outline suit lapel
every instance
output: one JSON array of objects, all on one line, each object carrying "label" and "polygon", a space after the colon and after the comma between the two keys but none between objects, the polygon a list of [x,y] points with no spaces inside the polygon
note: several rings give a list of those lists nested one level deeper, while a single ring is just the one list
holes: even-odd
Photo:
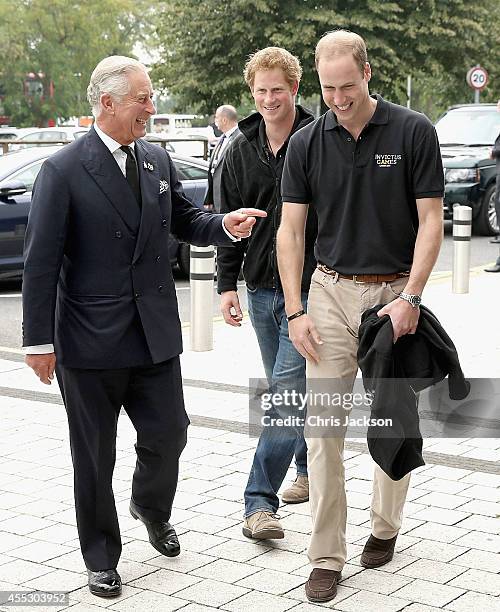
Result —
[{"label": "suit lapel", "polygon": [[147,150],[143,142],[138,139],[135,149],[141,190],[142,204],[142,208],[139,232],[133,259],[133,263],[139,258],[142,253],[154,223],[158,218],[159,204],[158,206],[160,180],[158,164],[155,156]]},{"label": "suit lapel", "polygon": [[[216,163],[216,167],[219,167],[221,165],[225,155],[231,143],[235,136],[239,133],[239,129],[237,129],[232,132],[230,136],[225,138],[226,142],[227,141],[222,151],[215,149],[213,158]],[[219,142],[217,146],[219,147],[222,146],[222,142]],[[217,151],[217,157],[214,156]]]},{"label": "suit lapel", "polygon": [[219,160],[220,150],[222,146],[222,140],[219,140],[219,141],[216,146],[212,153],[209,164],[209,173],[212,173],[212,170],[219,164]]},{"label": "suit lapel", "polygon": [[93,128],[85,137],[86,145],[83,150],[82,163],[127,226],[133,233],[137,232],[140,221],[140,212],[131,189],[112,154],[99,137]]}]

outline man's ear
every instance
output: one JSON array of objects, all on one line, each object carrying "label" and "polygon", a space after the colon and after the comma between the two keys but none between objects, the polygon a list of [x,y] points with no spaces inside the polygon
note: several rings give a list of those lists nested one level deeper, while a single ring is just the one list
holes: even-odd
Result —
[{"label": "man's ear", "polygon": [[297,95],[299,87],[299,81],[295,81],[294,85],[292,87],[292,93],[294,96]]},{"label": "man's ear", "polygon": [[369,62],[366,62],[365,64],[363,77],[367,83],[370,81],[372,75],[371,68]]},{"label": "man's ear", "polygon": [[115,104],[113,99],[111,95],[107,93],[103,93],[105,94],[102,94],[100,100],[103,111],[107,114],[114,115],[115,113]]}]

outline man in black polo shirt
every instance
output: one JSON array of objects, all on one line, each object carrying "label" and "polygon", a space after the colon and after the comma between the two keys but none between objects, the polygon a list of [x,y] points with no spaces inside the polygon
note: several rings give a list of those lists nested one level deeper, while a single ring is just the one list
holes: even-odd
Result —
[{"label": "man in black polo shirt", "polygon": [[[369,94],[368,84],[371,74],[363,39],[353,32],[337,31],[324,36],[316,47],[316,63],[324,99],[330,111],[291,137],[282,180],[283,214],[278,236],[278,262],[284,291],[290,338],[299,352],[306,358],[308,380],[328,379],[331,391],[350,392],[357,370],[357,337],[361,314],[368,308],[380,303],[387,304],[377,314],[391,316],[395,341],[404,334],[414,333],[418,322],[420,297],[437,257],[442,239],[442,201],[444,181],[437,137],[431,123],[422,115]],[[323,602],[335,598],[338,580],[346,558],[346,504],[343,453],[345,431],[324,437],[306,424],[311,507],[313,526],[308,554],[313,570],[305,587],[309,601]],[[371,510],[372,533],[362,553],[361,564],[365,567],[379,567],[392,559],[409,482],[409,475],[395,482],[376,465]],[[300,297],[304,223],[309,203],[317,211],[319,228],[315,252],[319,265],[312,277],[307,314],[303,313]],[[322,414],[325,407],[309,403],[308,415]]]}]

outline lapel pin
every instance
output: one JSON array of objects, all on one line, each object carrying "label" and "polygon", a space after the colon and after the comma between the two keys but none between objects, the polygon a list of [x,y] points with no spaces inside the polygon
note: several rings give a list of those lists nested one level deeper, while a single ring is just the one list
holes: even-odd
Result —
[{"label": "lapel pin", "polygon": [[143,165],[144,169],[146,169],[150,171],[152,171],[154,170],[154,166],[150,163],[145,161],[143,161]]}]

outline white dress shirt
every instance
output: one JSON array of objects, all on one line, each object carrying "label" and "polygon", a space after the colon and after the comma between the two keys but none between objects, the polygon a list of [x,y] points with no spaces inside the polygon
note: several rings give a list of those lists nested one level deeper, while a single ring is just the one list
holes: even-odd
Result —
[{"label": "white dress shirt", "polygon": [[[96,121],[94,127],[95,131],[112,154],[124,176],[126,176],[126,162],[127,156],[125,152],[119,147],[123,146],[100,129]],[[135,159],[135,142],[128,145],[132,152]]]}]

